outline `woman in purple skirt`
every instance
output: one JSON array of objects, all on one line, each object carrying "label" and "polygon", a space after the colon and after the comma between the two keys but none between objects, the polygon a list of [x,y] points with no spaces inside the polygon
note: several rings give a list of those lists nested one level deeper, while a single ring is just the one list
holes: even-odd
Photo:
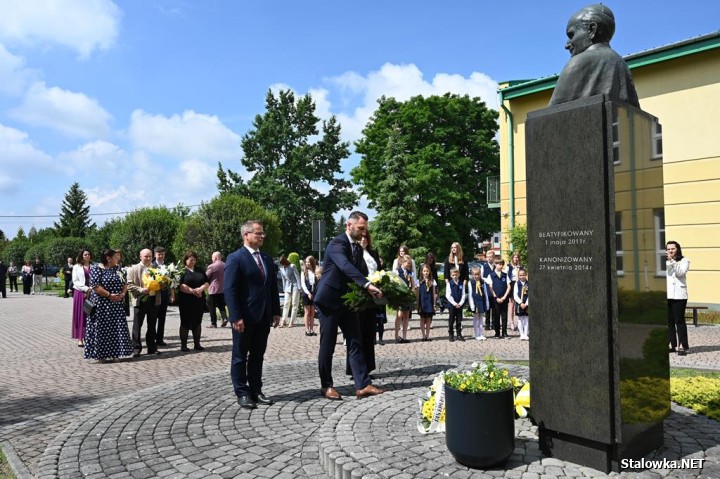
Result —
[{"label": "woman in purple skirt", "polygon": [[87,319],[83,311],[83,305],[84,301],[89,295],[91,290],[89,284],[89,274],[91,265],[92,255],[89,250],[81,250],[76,259],[72,272],[72,279],[74,292],[73,297],[72,338],[78,340],[78,347],[84,347],[84,342],[86,319]]}]

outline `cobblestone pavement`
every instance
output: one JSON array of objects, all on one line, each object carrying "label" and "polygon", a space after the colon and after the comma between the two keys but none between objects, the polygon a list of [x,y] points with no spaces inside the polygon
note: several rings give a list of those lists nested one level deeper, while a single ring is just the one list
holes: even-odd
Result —
[{"label": "cobblestone pavement", "polygon": [[[318,337],[305,337],[301,327],[273,329],[266,358],[264,391],[278,400],[273,406],[248,412],[237,407],[228,376],[231,344],[229,328],[209,329],[207,318],[203,335],[204,352],[180,353],[177,332],[179,321],[173,308],[168,318],[168,345],[160,356],[146,356],[118,363],[102,364],[82,359],[82,351],[70,337],[71,300],[47,296],[25,296],[13,293],[0,301],[0,439],[17,460],[18,470],[42,477],[349,477],[482,477],[499,476],[527,478],[597,476],[599,472],[539,455],[533,425],[517,420],[516,452],[504,469],[475,472],[456,464],[445,449],[443,435],[420,435],[415,428],[415,402],[438,370],[468,363],[490,352],[503,359],[527,359],[528,343],[516,339],[448,343],[445,320],[435,320],[434,342],[419,342],[419,329],[410,330],[411,344],[394,344],[392,331],[386,333],[387,345],[376,347],[379,367],[377,383],[389,390],[384,396],[358,401],[331,402],[319,397],[316,360]],[[720,431],[715,423],[676,406],[666,424],[666,442],[655,458],[706,458],[704,470],[651,470],[625,477],[720,477]],[[720,370],[720,327],[689,328],[691,355],[671,359],[672,365]],[[343,395],[352,395],[352,383],[344,374],[343,347],[338,345],[334,370],[336,383]],[[517,367],[518,373],[527,374],[526,368]]]}]

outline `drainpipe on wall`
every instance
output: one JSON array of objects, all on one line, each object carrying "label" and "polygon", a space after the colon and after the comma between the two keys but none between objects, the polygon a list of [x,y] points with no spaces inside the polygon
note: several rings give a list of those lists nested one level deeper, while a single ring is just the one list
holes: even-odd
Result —
[{"label": "drainpipe on wall", "polygon": [[[508,143],[509,153],[509,228],[511,231],[515,225],[515,205],[514,182],[514,120],[512,112],[504,105],[503,91],[502,93],[502,89],[499,93],[500,106],[504,111],[508,120],[509,126],[509,139]],[[511,242],[510,244],[511,251],[513,246]]]}]

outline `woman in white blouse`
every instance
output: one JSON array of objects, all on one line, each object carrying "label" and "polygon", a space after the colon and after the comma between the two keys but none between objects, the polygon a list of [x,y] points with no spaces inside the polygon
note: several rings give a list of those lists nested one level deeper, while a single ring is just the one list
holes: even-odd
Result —
[{"label": "woman in white blouse", "polygon": [[78,340],[78,346],[83,348],[84,344],[86,317],[83,308],[84,301],[90,295],[91,289],[89,285],[89,276],[92,258],[92,253],[88,250],[81,250],[77,256],[72,270],[73,298],[72,333],[72,338]]},{"label": "woman in white blouse", "polygon": [[689,261],[683,257],[680,244],[674,241],[668,241],[666,245],[667,259],[666,264],[668,317],[670,352],[675,352],[679,355],[686,355],[689,349],[685,314],[688,298],[686,276],[689,269]]}]

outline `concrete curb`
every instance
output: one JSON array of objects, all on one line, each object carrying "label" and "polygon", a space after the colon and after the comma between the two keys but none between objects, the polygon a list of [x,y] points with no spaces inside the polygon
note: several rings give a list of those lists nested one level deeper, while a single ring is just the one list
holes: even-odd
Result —
[{"label": "concrete curb", "polygon": [[34,479],[34,477],[16,453],[12,445],[8,441],[0,442],[0,447],[3,451],[10,467],[15,475],[17,479]]}]

